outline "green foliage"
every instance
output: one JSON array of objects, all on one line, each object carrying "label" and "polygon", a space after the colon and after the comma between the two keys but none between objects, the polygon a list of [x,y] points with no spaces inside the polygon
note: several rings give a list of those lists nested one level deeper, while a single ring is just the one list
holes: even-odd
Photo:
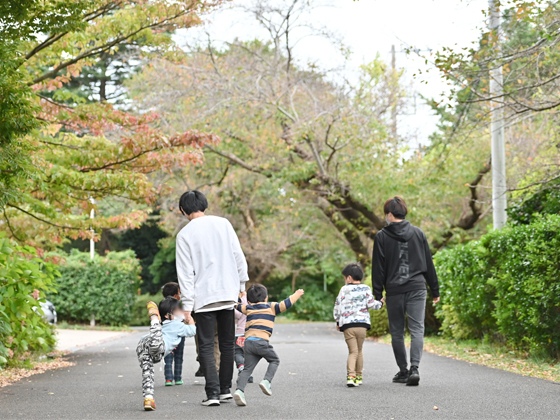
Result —
[{"label": "green foliage", "polygon": [[[316,321],[332,321],[333,317],[332,313],[335,300],[335,297],[329,293],[324,291],[314,284],[311,284],[305,287],[305,295],[297,301],[297,302],[285,315],[291,318],[299,320]],[[285,298],[289,296],[293,293],[290,287],[286,287],[281,294]]]},{"label": "green foliage", "polygon": [[[139,260],[142,269],[141,274],[142,280],[141,289],[143,293],[148,293],[155,294],[167,281],[165,276],[158,276],[157,281],[155,281],[154,275],[150,269],[155,257],[160,250],[158,242],[169,235],[161,229],[155,220],[149,219],[137,229],[129,229],[119,236],[117,242],[118,249],[129,249],[133,250]],[[168,281],[177,281],[176,278]]]},{"label": "green foliage", "polygon": [[560,214],[560,182],[557,180],[545,186],[545,188],[531,195],[521,202],[510,206],[508,209],[508,220],[514,224],[526,224],[531,223],[535,214]]},{"label": "green foliage", "polygon": [[35,249],[29,247],[19,246],[5,238],[0,237],[0,368],[6,365],[15,366],[28,363],[32,352],[48,352],[54,347],[55,341],[53,328],[43,319],[39,301],[44,298],[46,292],[50,292],[57,272],[54,266],[38,258]]},{"label": "green foliage", "polygon": [[153,262],[149,267],[149,271],[153,277],[151,282],[155,285],[162,286],[166,283],[171,282],[178,282],[176,267],[176,237],[166,238],[159,241],[159,250],[153,258]]},{"label": "green foliage", "polygon": [[382,309],[378,310],[370,310],[371,320],[371,329],[367,333],[367,337],[380,337],[387,334],[389,331],[389,324],[386,307],[385,304]]},{"label": "green foliage", "polygon": [[531,225],[510,226],[487,234],[479,241],[444,251],[436,255],[436,261],[441,280],[443,307],[437,314],[443,320],[444,332],[456,338],[470,338],[484,335],[491,339],[501,339],[512,345],[538,355],[546,354],[552,357],[560,357],[560,278],[558,274],[560,267],[560,215],[550,215],[535,219]]},{"label": "green foliage", "polygon": [[148,301],[154,301],[158,306],[163,298],[160,290],[157,294],[153,295],[147,293],[136,296],[132,310],[132,314],[131,319],[129,325],[134,326],[150,326],[150,321],[146,307]]},{"label": "green foliage", "polygon": [[49,295],[49,299],[56,307],[59,319],[70,321],[88,322],[93,314],[97,321],[103,324],[118,325],[128,324],[132,317],[132,310],[139,284],[140,265],[133,251],[109,252],[106,257],[95,256],[94,261],[90,260],[89,253],[83,253],[74,250],[70,255],[59,255],[64,260],[59,269],[61,276],[58,282],[57,294]]}]

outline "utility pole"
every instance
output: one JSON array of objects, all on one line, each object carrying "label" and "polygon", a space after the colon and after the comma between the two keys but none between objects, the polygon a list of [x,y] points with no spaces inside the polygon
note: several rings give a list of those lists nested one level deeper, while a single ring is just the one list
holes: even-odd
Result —
[{"label": "utility pole", "polygon": [[[506,211],[507,203],[506,165],[505,160],[505,142],[504,113],[502,105],[497,101],[492,101],[490,105],[491,107],[491,118],[492,156],[491,160],[492,168],[492,180],[493,186],[492,190],[493,220],[494,229],[501,229],[506,223],[507,219],[507,215]],[[497,50],[499,50],[500,34],[500,13],[498,0],[489,0],[490,21],[489,24]],[[493,97],[501,95],[503,91],[503,79],[502,66],[490,70],[490,96]]]},{"label": "utility pole", "polygon": [[[94,259],[95,251],[94,238],[95,232],[93,227],[93,222],[92,224],[91,230],[90,245],[90,257],[92,261]],[[90,212],[90,221],[91,219],[92,223],[95,216],[95,210],[92,208]],[[94,205],[96,200],[92,197],[90,197],[90,201],[92,205]]]},{"label": "utility pole", "polygon": [[397,139],[397,86],[396,65],[396,54],[395,47],[393,44],[391,47],[391,54],[392,76],[392,90],[391,94],[392,98],[391,97],[392,103],[391,116],[392,124],[391,126],[393,139]]},{"label": "utility pole", "polygon": [[[90,212],[90,219],[92,222],[91,230],[90,245],[90,258],[93,262],[94,258],[95,252],[94,238],[95,232],[93,226],[93,220],[95,216],[95,210],[92,208]],[[90,322],[90,326],[94,328],[96,324],[95,315],[93,312],[91,315]],[[95,205],[95,199],[92,197],[90,197],[90,201],[92,205]]]}]

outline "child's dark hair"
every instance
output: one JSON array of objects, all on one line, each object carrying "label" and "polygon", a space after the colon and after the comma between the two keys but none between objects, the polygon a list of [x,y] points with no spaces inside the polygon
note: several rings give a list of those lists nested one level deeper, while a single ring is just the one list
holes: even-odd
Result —
[{"label": "child's dark hair", "polygon": [[193,190],[185,193],[181,196],[179,201],[179,205],[181,212],[185,215],[189,215],[196,212],[204,212],[208,207],[208,203],[207,199],[203,193],[197,190]]},{"label": "child's dark hair", "polygon": [[264,302],[268,295],[268,292],[266,287],[261,284],[254,284],[248,289],[247,294],[247,298],[248,302],[253,303]]},{"label": "child's dark hair", "polygon": [[181,301],[178,300],[172,297],[167,297],[161,301],[158,308],[162,321],[166,319],[172,319],[166,316],[173,314],[174,311],[181,308]]},{"label": "child's dark hair", "polygon": [[360,281],[364,278],[364,273],[361,267],[358,263],[350,263],[342,270],[342,274],[346,277],[351,276],[353,280]]},{"label": "child's dark hair", "polygon": [[175,282],[169,282],[162,287],[162,293],[164,298],[170,297],[174,297],[175,295],[179,294],[180,290],[179,284]]}]

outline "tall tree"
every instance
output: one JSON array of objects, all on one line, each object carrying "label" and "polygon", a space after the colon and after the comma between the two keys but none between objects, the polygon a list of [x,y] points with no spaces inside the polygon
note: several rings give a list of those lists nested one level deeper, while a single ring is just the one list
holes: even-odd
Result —
[{"label": "tall tree", "polygon": [[[158,113],[148,113],[139,116],[128,113],[102,101],[93,103],[84,100],[83,95],[64,88],[72,79],[76,79],[85,68],[101,65],[107,57],[125,48],[134,48],[145,56],[169,56],[178,52],[170,33],[178,28],[189,28],[200,23],[200,16],[221,2],[198,0],[172,2],[157,0],[141,2],[124,0],[52,1],[27,1],[24,8],[17,2],[4,2],[0,10],[3,43],[0,52],[3,56],[0,103],[3,116],[1,174],[0,206],[4,220],[0,227],[17,239],[47,247],[62,240],[64,236],[87,237],[91,228],[136,226],[144,220],[158,194],[146,175],[156,171],[171,169],[200,161],[204,143],[217,143],[217,137],[195,131],[162,132]],[[135,204],[122,214],[88,220],[90,210],[96,208],[91,199],[118,197]]]}]

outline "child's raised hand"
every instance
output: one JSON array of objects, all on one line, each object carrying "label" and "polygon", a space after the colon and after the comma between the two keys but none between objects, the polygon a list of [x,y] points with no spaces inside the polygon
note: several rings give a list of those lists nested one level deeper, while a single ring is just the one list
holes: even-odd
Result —
[{"label": "child's raised hand", "polygon": [[304,295],[304,291],[303,289],[299,289],[295,292],[295,296],[296,294],[299,298],[300,297]]}]

